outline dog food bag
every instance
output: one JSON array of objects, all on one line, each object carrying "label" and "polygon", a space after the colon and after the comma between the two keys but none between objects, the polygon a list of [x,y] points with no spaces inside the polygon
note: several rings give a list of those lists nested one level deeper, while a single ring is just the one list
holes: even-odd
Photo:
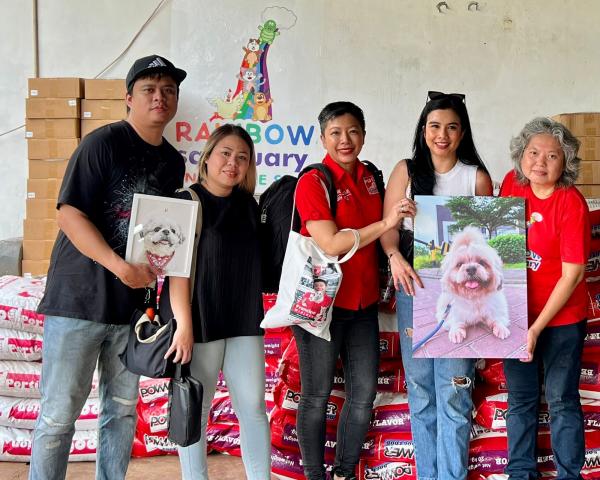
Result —
[{"label": "dog food bag", "polygon": [[[40,398],[39,385],[41,374],[41,363],[33,362],[1,360],[0,363],[0,395],[23,398]],[[95,371],[92,383],[92,389],[89,396],[91,398],[98,397],[98,378],[97,371]]]},{"label": "dog food bag", "polygon": [[581,369],[581,373],[579,385],[580,397],[600,400],[600,356],[593,354],[589,355],[585,353],[582,358]]},{"label": "dog food bag", "polygon": [[42,336],[36,333],[26,332],[13,329],[0,328],[0,360],[11,360],[34,361],[40,360],[42,355]]},{"label": "dog food bag", "polygon": [[498,391],[507,391],[506,380],[504,375],[502,359],[479,359],[476,363],[476,370],[484,383],[495,386]]},{"label": "dog food bag", "polygon": [[394,462],[382,460],[367,460],[361,459],[358,468],[358,480],[370,480],[374,479],[397,480],[415,480],[417,479],[415,466],[404,462]]},{"label": "dog food bag", "polygon": [[35,312],[44,293],[46,282],[45,277],[41,278],[27,278],[23,277],[7,275],[0,277],[0,328],[4,328],[35,333],[42,333],[44,316]]},{"label": "dog food bag", "polygon": [[368,460],[382,460],[392,462],[400,462],[415,465],[414,446],[412,440],[412,436],[410,432],[387,432],[380,434],[376,434],[368,433],[361,458]]},{"label": "dog food bag", "polygon": [[168,439],[166,431],[149,434],[140,430],[136,430],[132,448],[132,457],[137,458],[141,458],[165,455],[177,455],[177,446],[175,443]]},{"label": "dog food bag", "polygon": [[231,455],[241,457],[239,426],[237,425],[215,424],[208,424],[206,436],[208,445],[212,450]]},{"label": "dog food bag", "polygon": [[[0,426],[24,429],[34,429],[41,407],[39,399],[33,398],[20,398],[0,396]],[[81,413],[75,424],[75,430],[94,430],[98,427],[99,401],[97,398],[90,398],[85,403]]]},{"label": "dog food bag", "polygon": [[141,376],[139,383],[139,400],[143,403],[150,403],[162,398],[168,398],[168,393],[169,379],[157,379]]},{"label": "dog food bag", "polygon": [[[30,461],[33,436],[33,430],[4,427],[0,427],[0,461],[21,462],[26,462]],[[97,434],[96,430],[85,430],[83,431],[76,431],[73,437],[69,457],[69,462],[78,461],[94,461],[96,458],[97,438]]]},{"label": "dog food bag", "polygon": [[[586,335],[584,341],[584,355],[588,356],[592,356],[594,355],[600,357],[600,318],[592,320],[588,320],[586,328]],[[599,298],[600,296],[600,290],[599,292]]]},{"label": "dog food bag", "polygon": [[277,478],[281,480],[304,480],[305,478],[303,469],[300,462],[301,458],[299,451],[291,450],[287,450],[279,448],[273,444],[271,448],[271,473]]},{"label": "dog food bag", "polygon": [[281,359],[279,369],[279,376],[291,389],[300,391],[300,380],[299,361],[296,343],[294,339],[292,339],[285,350]]},{"label": "dog food bag", "polygon": [[503,474],[508,461],[507,442],[507,438],[505,432],[486,432],[478,435],[472,439],[469,448],[469,463],[468,468],[469,472],[468,476],[469,480],[481,479],[480,475],[489,476],[495,474]]},{"label": "dog food bag", "polygon": [[149,403],[138,401],[137,408],[138,419],[136,428],[142,433],[153,435],[162,432],[167,432],[168,428],[168,418],[169,414],[168,405],[168,398],[162,397]]},{"label": "dog food bag", "polygon": [[373,433],[382,434],[386,433],[391,434],[401,432],[410,432],[410,416],[408,402],[408,398],[406,394],[400,394],[378,393],[375,400],[370,429],[368,433]]},{"label": "dog food bag", "polygon": [[400,356],[400,351],[399,336],[398,332],[379,332],[380,356],[380,360],[397,358]]}]

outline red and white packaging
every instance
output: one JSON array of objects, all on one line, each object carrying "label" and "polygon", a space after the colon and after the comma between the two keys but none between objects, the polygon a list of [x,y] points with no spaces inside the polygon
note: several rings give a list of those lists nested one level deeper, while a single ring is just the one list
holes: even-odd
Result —
[{"label": "red and white packaging", "polygon": [[210,449],[223,453],[235,456],[241,457],[239,426],[231,424],[209,424],[207,427],[207,434],[206,432],[207,443]]},{"label": "red and white packaging", "polygon": [[277,366],[285,350],[293,338],[293,333],[289,327],[273,329],[266,329],[264,336],[264,347],[266,363]]},{"label": "red and white packaging", "polygon": [[233,424],[238,424],[239,422],[232,405],[230,397],[228,392],[217,391],[214,396],[209,414],[208,421],[210,423]]},{"label": "red and white packaging", "polygon": [[382,460],[365,460],[361,459],[359,462],[358,480],[416,480],[416,469],[414,465],[401,462],[393,462]]},{"label": "red and white packaging", "polygon": [[385,359],[398,358],[400,355],[400,350],[399,337],[398,332],[380,332],[379,335],[380,355],[380,359],[384,360]]},{"label": "red and white packaging", "polygon": [[[34,429],[35,425],[40,413],[41,405],[39,399],[31,399],[0,396],[0,426],[24,429]],[[80,415],[75,424],[75,430],[94,430],[98,427],[99,402],[99,398],[90,398],[85,402]]]},{"label": "red and white packaging", "polygon": [[585,277],[587,282],[595,282],[600,281],[600,246],[599,242],[593,242],[590,246],[590,253],[585,268]]},{"label": "red and white packaging", "polygon": [[412,440],[412,436],[410,432],[387,432],[379,435],[368,434],[365,444],[369,444],[369,449],[364,448],[360,458],[371,460],[382,460],[392,462],[408,463],[414,465],[415,463],[414,446]]},{"label": "red and white packaging", "polygon": [[[267,311],[275,305],[277,298],[277,293],[262,293],[263,308],[265,315]],[[269,330],[273,330],[275,329],[271,329]],[[286,327],[281,327],[284,328]]]},{"label": "red and white packaging", "polygon": [[280,362],[279,373],[280,378],[293,390],[300,391],[301,387],[299,364],[299,360],[296,343],[294,339],[292,339],[285,350]]},{"label": "red and white packaging", "polygon": [[26,332],[10,329],[0,328],[0,360],[8,360],[37,361],[41,359],[42,355],[42,336],[36,333]]},{"label": "red and white packaging", "polygon": [[[586,335],[584,341],[584,355],[589,356],[593,355],[600,356],[600,318],[596,318],[592,320],[588,320],[586,328]],[[594,307],[596,313],[600,313],[600,282],[596,282],[592,284],[588,284],[588,290],[591,285],[599,287],[597,295],[598,299],[593,301],[594,303],[598,302],[598,305]],[[588,307],[588,315],[590,309]],[[591,291],[589,293],[591,296]]]},{"label": "red and white packaging", "polygon": [[[0,395],[24,398],[40,398],[39,386],[41,374],[42,364],[36,362],[14,361],[5,360],[0,362]],[[98,374],[96,369],[93,377],[91,389],[89,397],[94,398],[98,397]]]},{"label": "red and white packaging", "polygon": [[[508,408],[508,393],[499,393],[497,394],[488,396],[476,404],[476,407],[474,419],[476,423],[490,430],[499,431],[506,431],[506,415]],[[548,406],[543,400],[540,404],[539,418],[539,427],[541,431],[549,428],[549,419]]]},{"label": "red and white packaging", "polygon": [[141,433],[154,434],[161,432],[166,432],[168,428],[169,413],[168,404],[168,398],[163,397],[149,403],[145,403],[139,400],[137,406],[138,419],[137,428]]},{"label": "red and white packaging", "polygon": [[469,452],[468,479],[473,480],[488,477],[495,474],[503,474],[508,461],[507,438],[505,432],[487,432],[479,435],[472,439],[469,446]]},{"label": "red and white packaging", "polygon": [[476,370],[479,375],[486,384],[492,385],[500,392],[507,391],[506,379],[504,373],[502,360],[498,359],[479,359],[476,363]]},{"label": "red and white packaging", "polygon": [[177,455],[177,445],[167,438],[167,432],[160,432],[153,434],[144,433],[140,430],[137,430],[134,439],[132,449],[132,457],[136,458],[143,457],[150,457],[170,454],[173,455]]},{"label": "red and white packaging", "polygon": [[44,316],[35,312],[44,293],[46,282],[46,278],[28,278],[8,275],[0,277],[0,328],[4,328],[35,333],[42,333]]},{"label": "red and white packaging", "polygon": [[[21,462],[30,462],[33,437],[33,430],[4,427],[0,427],[0,461]],[[69,457],[69,462],[78,461],[94,461],[96,458],[97,438],[97,434],[96,430],[85,430],[83,431],[76,431],[73,437]]]},{"label": "red and white packaging", "polygon": [[579,384],[580,397],[600,400],[600,356],[591,354],[593,355],[585,355],[582,357],[580,381]]},{"label": "red and white packaging", "polygon": [[378,393],[375,400],[370,429],[368,433],[387,434],[392,434],[400,432],[410,432],[410,416],[408,402],[408,398],[406,394]]},{"label": "red and white packaging", "polygon": [[301,465],[301,457],[299,451],[290,451],[278,448],[274,444],[271,447],[271,473],[281,480],[304,480],[305,478],[303,469]]},{"label": "red and white packaging", "polygon": [[154,402],[162,398],[168,398],[168,393],[169,379],[157,379],[141,376],[139,383],[139,400],[143,403],[149,403]]}]

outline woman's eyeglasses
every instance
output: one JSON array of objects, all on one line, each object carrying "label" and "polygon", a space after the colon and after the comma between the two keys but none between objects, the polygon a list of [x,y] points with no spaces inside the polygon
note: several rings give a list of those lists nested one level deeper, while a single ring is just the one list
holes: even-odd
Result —
[{"label": "woman's eyeglasses", "polygon": [[431,100],[435,100],[443,98],[448,98],[448,97],[457,99],[466,104],[465,99],[466,98],[465,94],[459,93],[445,93],[437,91],[428,91],[427,98],[427,102]]}]

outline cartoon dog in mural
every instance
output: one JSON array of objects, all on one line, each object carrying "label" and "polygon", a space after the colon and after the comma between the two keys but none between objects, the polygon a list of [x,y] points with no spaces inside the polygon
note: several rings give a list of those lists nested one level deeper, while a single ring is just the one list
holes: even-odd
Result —
[{"label": "cartoon dog in mural", "polygon": [[259,86],[266,82],[263,78],[261,81],[262,74],[258,73],[258,75],[254,69],[244,68],[242,67],[240,71],[236,77],[243,82],[243,89],[245,92],[249,92],[252,90],[257,90]]},{"label": "cartoon dog in mural", "polygon": [[509,324],[508,305],[503,289],[503,277],[502,262],[496,250],[489,246],[480,231],[474,227],[466,227],[454,240],[447,255],[443,259],[441,267],[441,283],[442,291],[437,303],[436,316],[439,323],[445,319],[444,327],[448,330],[450,342],[460,343],[466,339],[468,326],[483,323],[488,326],[494,335],[500,339],[505,339],[510,335]]},{"label": "cartoon dog in mural", "polygon": [[224,99],[218,98],[208,99],[208,102],[216,108],[216,111],[210,119],[210,121],[217,119],[235,119],[238,113],[239,113],[244,102],[244,95],[240,93],[236,97],[232,97],[230,88]]},{"label": "cartoon dog in mural", "polygon": [[252,119],[256,121],[266,122],[271,120],[271,115],[269,115],[269,109],[272,103],[273,103],[273,99],[271,98],[267,100],[265,93],[261,92],[256,92],[254,96],[254,102],[249,101],[247,104],[253,108],[253,112]]},{"label": "cartoon dog in mural", "polygon": [[143,241],[143,248],[138,260],[142,262],[147,263],[158,272],[163,272],[173,257],[176,251],[183,243],[185,239],[180,226],[175,222],[170,219],[160,215],[154,215],[149,217],[147,221],[142,224],[141,229],[138,234]]},{"label": "cartoon dog in mural", "polygon": [[260,54],[260,44],[258,39],[254,39],[250,38],[247,47],[243,47],[245,54],[243,61],[246,62],[249,68],[253,68],[258,63]]}]

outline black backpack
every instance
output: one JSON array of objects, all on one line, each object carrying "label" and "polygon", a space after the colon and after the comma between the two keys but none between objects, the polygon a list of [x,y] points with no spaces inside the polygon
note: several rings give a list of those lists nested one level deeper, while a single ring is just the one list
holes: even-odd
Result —
[{"label": "black backpack", "polygon": [[[337,203],[337,193],[331,172],[323,163],[307,165],[296,177],[287,174],[271,184],[260,196],[259,205],[260,214],[259,235],[261,250],[263,281],[262,290],[269,293],[278,292],[283,262],[293,216],[293,231],[300,232],[300,219],[297,211],[292,212],[295,188],[300,177],[311,170],[317,170],[323,173],[330,201],[331,214],[335,218]],[[373,175],[382,199],[385,191],[382,171],[370,162],[362,161]]]}]

